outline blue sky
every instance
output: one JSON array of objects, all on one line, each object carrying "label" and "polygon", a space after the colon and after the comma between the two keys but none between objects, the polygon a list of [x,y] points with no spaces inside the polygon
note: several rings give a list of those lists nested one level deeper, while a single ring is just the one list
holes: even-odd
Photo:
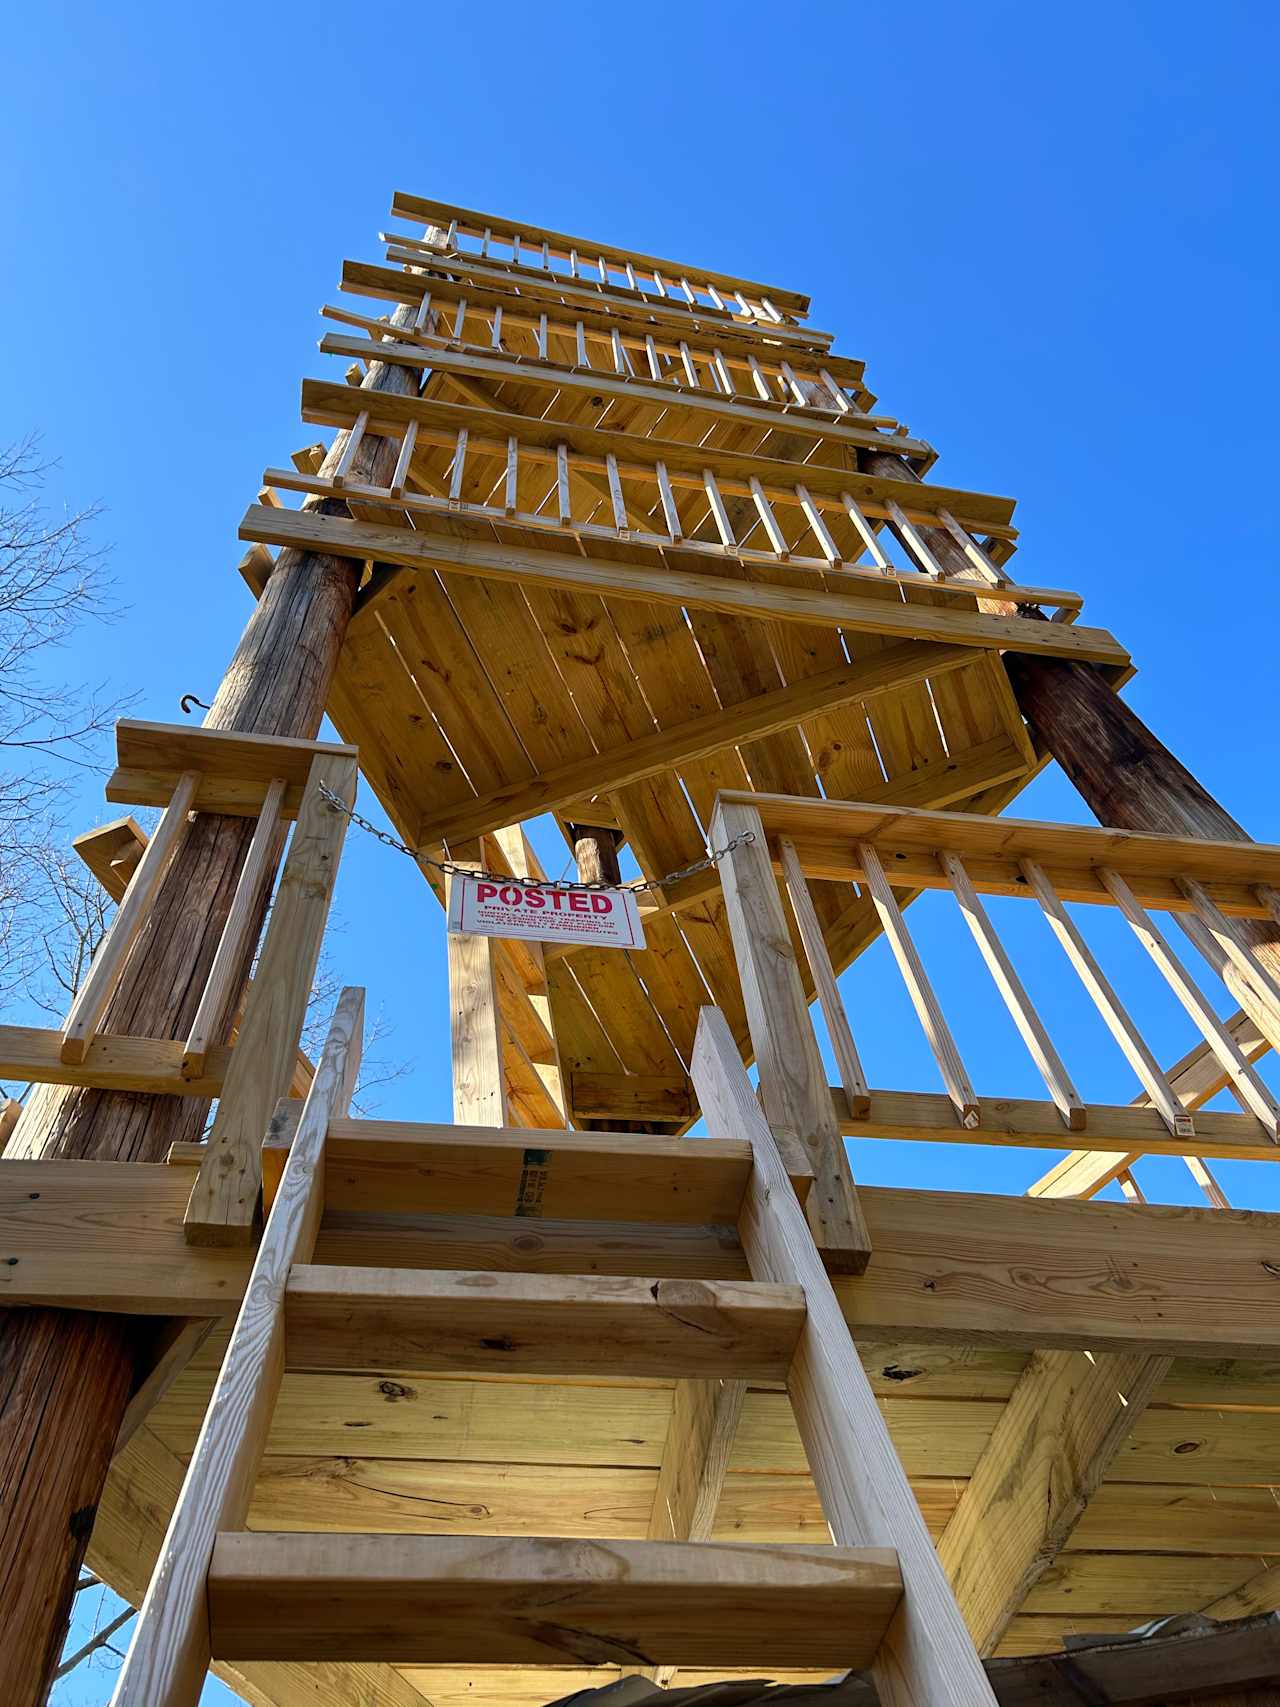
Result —
[{"label": "blue sky", "polygon": [[[1274,9],[1263,4],[951,5],[649,5],[637,13],[573,4],[370,14],[330,5],[108,8],[56,3],[17,10],[6,23],[3,323],[7,329],[0,438],[37,430],[60,464],[54,495],[73,504],[101,498],[128,620],[73,650],[64,670],[139,692],[139,714],[174,721],[183,691],[210,698],[249,606],[236,573],[236,524],[263,471],[312,435],[298,424],[299,378],[326,370],[314,347],[343,256],[376,258],[392,190],[403,188],[805,288],[844,352],[866,358],[871,388],[942,451],[936,478],[1018,496],[1023,579],[1083,590],[1090,616],[1128,642],[1141,668],[1127,698],[1257,838],[1280,841],[1274,770],[1275,527],[1261,485],[1276,449]],[[396,1026],[386,1051],[415,1065],[385,1096],[383,1113],[448,1115],[442,914],[406,861],[351,840],[330,959]],[[980,1090],[1040,1094],[957,921],[929,901],[912,911]],[[1120,1102],[1136,1087],[1067,982],[1037,919],[999,912],[1086,1094]],[[934,1087],[915,1026],[879,948],[845,983],[874,1082]],[[854,1165],[864,1179],[1021,1191],[1044,1164],[1029,1153],[862,1145]],[[1195,1038],[1109,919],[1087,920],[1168,1060]],[[1066,781],[1050,773],[1022,799],[1024,814],[1088,818]],[[1221,1176],[1239,1202],[1280,1207],[1271,1171],[1225,1164]],[[1179,1163],[1145,1168],[1152,1196],[1197,1201]],[[77,828],[109,815],[87,790]]]}]

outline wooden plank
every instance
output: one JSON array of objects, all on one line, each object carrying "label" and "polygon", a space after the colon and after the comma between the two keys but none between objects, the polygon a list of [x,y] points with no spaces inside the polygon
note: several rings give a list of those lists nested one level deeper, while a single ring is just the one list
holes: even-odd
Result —
[{"label": "wooden plank", "polygon": [[[417,568],[436,568],[503,582],[565,587],[608,597],[681,604],[737,616],[842,626],[887,637],[930,639],[949,644],[1012,649],[1124,667],[1129,660],[1126,651],[1105,631],[964,611],[889,602],[850,594],[818,592],[802,586],[782,588],[733,581],[721,576],[619,564],[599,558],[453,538],[424,530],[414,532],[310,512],[253,506],[241,524],[239,537]],[[1261,875],[1280,875],[1273,861],[1265,864]]]},{"label": "wooden plank", "polygon": [[[871,1675],[883,1707],[972,1707],[994,1699],[875,1400],[799,1204],[791,1193],[775,1138],[760,1109],[722,1014],[710,1007],[702,1014],[692,1069],[711,1136],[747,1132],[756,1162],[740,1229],[753,1274],[804,1288],[808,1311],[787,1385],[795,1417],[836,1545],[889,1545],[897,1551],[905,1594],[898,1614],[871,1663]],[[881,1267],[878,1247],[869,1275]]]},{"label": "wooden plank", "polygon": [[873,1654],[902,1595],[894,1555],[882,1549],[758,1549],[637,1542],[586,1543],[575,1540],[448,1536],[338,1537],[238,1533],[220,1535],[210,1578],[210,1616],[216,1654],[226,1658],[365,1659],[393,1652],[401,1663],[483,1662],[487,1664],[623,1663],[860,1665]]},{"label": "wooden plank", "polygon": [[6,1025],[0,1027],[0,1077],[15,1082],[91,1086],[104,1089],[166,1095],[188,1095],[207,1098],[219,1095],[233,1051],[224,1045],[210,1048],[202,1075],[191,1080],[183,1077],[184,1043],[174,1040],[98,1035],[89,1043],[82,1062],[72,1065],[61,1060],[62,1033],[57,1030]]},{"label": "wooden plank", "polygon": [[972,659],[970,649],[908,641],[895,644],[853,665],[846,664],[647,735],[543,773],[531,780],[509,783],[477,799],[426,814],[418,827],[418,843],[454,842],[567,805],[578,799],[612,792],[665,770],[681,767],[720,750],[788,728],[811,715],[863,700],[959,669]]},{"label": "wooden plank", "polygon": [[118,1312],[148,1316],[227,1316],[236,1312],[250,1268],[247,1252],[185,1249],[181,1220],[191,1184],[185,1171],[148,1164],[7,1158],[0,1180],[0,1304]]},{"label": "wooden plank", "polygon": [[721,796],[710,828],[713,846],[738,845],[719,867],[765,1112],[788,1156],[797,1147],[808,1156],[816,1182],[805,1207],[824,1259],[839,1271],[860,1273],[866,1266],[871,1246],[832,1109],[831,1101],[780,899],[758,817],[747,803],[727,804]]},{"label": "wooden plank", "polygon": [[249,992],[208,1145],[210,1149],[192,1191],[186,1219],[187,1239],[193,1243],[249,1243],[252,1238],[261,1185],[260,1148],[273,1110],[293,1079],[301,1033],[348,820],[319,795],[321,782],[346,804],[354,803],[357,775],[356,759],[345,754],[317,757],[281,875],[256,973]]},{"label": "wooden plank", "polygon": [[223,730],[122,719],[117,723],[117,769],[105,787],[107,800],[143,805],[166,805],[178,777],[188,769],[200,773],[194,799],[194,809],[258,817],[267,788],[275,776],[287,782],[280,814],[289,821],[297,817],[311,765],[316,758],[355,758],[355,747]]},{"label": "wooden plank", "polygon": [[206,1584],[218,1529],[243,1522],[283,1369],[283,1301],[288,1274],[296,1257],[310,1257],[323,1208],[323,1146],[330,1117],[346,1110],[359,1064],[364,998],[361,990],[347,989],[340,998],[313,1084],[305,1103],[286,1174],[254,1262],[244,1302],[163,1545],[160,1564],[152,1578],[113,1698],[114,1707],[195,1707],[212,1654]]},{"label": "wooden plank", "polygon": [[[326,1152],[326,1208],[331,1211],[517,1216],[528,1219],[651,1220],[673,1224],[734,1224],[751,1164],[747,1145],[624,1132],[559,1132],[361,1120],[334,1120]],[[269,1207],[288,1151],[289,1136],[272,1134],[263,1148],[264,1193]],[[811,1177],[797,1171],[792,1184],[802,1199]]]},{"label": "wooden plank", "polygon": [[1171,1357],[1076,1352],[1036,1353],[999,1418],[991,1437],[937,1549],[979,1653],[992,1654],[1029,1591],[1065,1543],[1133,1425],[1171,1366]]},{"label": "wooden plank", "polygon": [[618,1074],[575,1071],[570,1074],[570,1101],[578,1116],[591,1119],[652,1120],[686,1123],[696,1118],[696,1107],[688,1077],[683,1074]]},{"label": "wooden plank", "polygon": [[[1062,1140],[1062,1122],[1053,1102],[1017,1098],[977,1097],[977,1124],[961,1133],[957,1128],[948,1098],[932,1093],[896,1092],[872,1088],[869,1116],[859,1122],[851,1117],[841,1089],[832,1091],[841,1130],[848,1136],[909,1139],[913,1141],[983,1143],[1054,1149]],[[1280,1159],[1280,1150],[1251,1114],[1201,1110],[1191,1134],[1172,1135],[1158,1113],[1145,1104],[1107,1105],[1089,1103],[1086,1131],[1074,1134],[1082,1153],[1110,1153],[1223,1156],[1235,1159],[1273,1162]]]},{"label": "wooden plank", "polygon": [[482,1271],[428,1273],[391,1269],[294,1266],[286,1295],[286,1356],[291,1369],[379,1369],[557,1374],[606,1374],[624,1366],[632,1374],[783,1379],[804,1317],[804,1296],[798,1289],[729,1281],[497,1275]]}]

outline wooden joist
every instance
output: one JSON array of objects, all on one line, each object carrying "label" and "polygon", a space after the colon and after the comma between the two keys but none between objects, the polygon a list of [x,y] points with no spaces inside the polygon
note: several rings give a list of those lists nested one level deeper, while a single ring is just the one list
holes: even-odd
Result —
[{"label": "wooden joist", "polygon": [[455,1536],[315,1535],[234,1533],[219,1535],[208,1587],[213,1654],[227,1660],[388,1658],[405,1663],[521,1664],[862,1665],[871,1659],[901,1598],[901,1581],[892,1552],[867,1548],[787,1548]]},{"label": "wooden joist", "polygon": [[[734,1224],[750,1172],[750,1150],[743,1142],[717,1142],[621,1132],[570,1132],[342,1119],[334,1121],[326,1148],[326,1210],[336,1212],[515,1216],[527,1219],[648,1220],[669,1224]],[[271,1134],[263,1148],[264,1195],[269,1208],[288,1154],[289,1136]],[[792,1182],[803,1199],[811,1179],[797,1167]]]},{"label": "wooden joist", "polygon": [[689,1080],[684,1074],[636,1074],[574,1071],[569,1074],[570,1103],[575,1116],[583,1119],[669,1122],[685,1126],[697,1117],[696,1103]]},{"label": "wooden joist", "polygon": [[824,671],[684,723],[633,739],[614,749],[542,773],[529,781],[512,783],[479,798],[426,814],[417,831],[419,845],[457,842],[544,812],[553,812],[582,797],[610,793],[668,769],[683,767],[718,751],[788,729],[804,719],[891,693],[966,665],[973,660],[970,648],[906,640],[853,663]]},{"label": "wooden joist", "polygon": [[286,1356],[291,1369],[377,1369],[601,1375],[623,1368],[632,1375],[784,1379],[804,1317],[804,1295],[800,1288],[728,1281],[553,1276],[304,1266],[293,1268],[286,1295]]}]

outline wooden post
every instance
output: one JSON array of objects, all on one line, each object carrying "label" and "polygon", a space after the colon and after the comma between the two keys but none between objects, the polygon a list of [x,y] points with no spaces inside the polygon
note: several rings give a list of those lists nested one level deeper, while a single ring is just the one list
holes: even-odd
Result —
[{"label": "wooden post", "polygon": [[[0,1643],[0,1698],[10,1707],[38,1707],[46,1695],[109,1459],[135,1379],[134,1329],[117,1318],[27,1309],[5,1312],[0,1324],[0,1596],[8,1626],[23,1638]],[[347,558],[284,550],[252,615],[205,721],[210,727],[314,739],[353,604],[360,566]],[[191,1030],[253,832],[253,820],[201,814],[190,827],[160,889],[154,910],[101,1024],[103,1030],[185,1039]],[[5,1155],[162,1162],[172,1142],[199,1137],[208,1105],[197,1099],[141,1096],[44,1085],[34,1089]],[[397,460],[398,442],[365,434],[351,472],[352,481],[387,485]],[[404,393],[416,391],[416,370],[374,362],[363,381],[366,389]],[[347,435],[339,433],[321,469],[331,469],[341,459]],[[307,500],[324,514],[345,514],[343,503]],[[412,325],[413,311],[401,306],[391,324]],[[234,981],[233,999],[239,997],[248,967]]]},{"label": "wooden post", "polygon": [[574,851],[579,882],[617,884],[621,882],[618,849],[622,838],[620,832],[609,828],[572,824],[567,827],[574,840]]},{"label": "wooden post", "polygon": [[870,1238],[857,1197],[806,1001],[759,813],[753,806],[722,802],[717,805],[711,832],[716,848],[750,834],[720,865],[725,904],[740,976],[751,1039],[759,1069],[760,1091],[766,1117],[782,1145],[799,1142],[812,1161],[815,1182],[806,1207],[814,1236],[829,1266],[837,1272],[862,1273],[870,1252]]}]

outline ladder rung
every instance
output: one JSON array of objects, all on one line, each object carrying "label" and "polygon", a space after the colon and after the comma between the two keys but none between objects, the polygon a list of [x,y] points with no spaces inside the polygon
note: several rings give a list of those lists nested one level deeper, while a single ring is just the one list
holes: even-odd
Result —
[{"label": "ladder rung", "polygon": [[285,1297],[286,1363],[292,1370],[397,1370],[565,1375],[615,1374],[785,1380],[806,1314],[803,1288],[766,1283],[672,1278],[660,1279],[297,1265],[290,1274]]},{"label": "ladder rung", "polygon": [[[326,1208],[333,1211],[548,1217],[558,1219],[653,1221],[669,1224],[735,1224],[752,1167],[750,1145],[736,1140],[687,1139],[620,1132],[581,1132],[350,1120],[333,1121],[326,1147]],[[262,1152],[265,1201],[271,1207],[288,1152],[288,1139],[267,1139]],[[806,1198],[812,1178],[798,1172],[791,1177],[801,1201]]]},{"label": "ladder rung", "polygon": [[766,1668],[861,1668],[871,1661],[902,1596],[896,1554],[884,1549],[495,1537],[234,1532],[217,1538],[208,1585],[213,1657],[224,1660],[388,1661],[403,1664],[518,1665],[610,1664]]}]

